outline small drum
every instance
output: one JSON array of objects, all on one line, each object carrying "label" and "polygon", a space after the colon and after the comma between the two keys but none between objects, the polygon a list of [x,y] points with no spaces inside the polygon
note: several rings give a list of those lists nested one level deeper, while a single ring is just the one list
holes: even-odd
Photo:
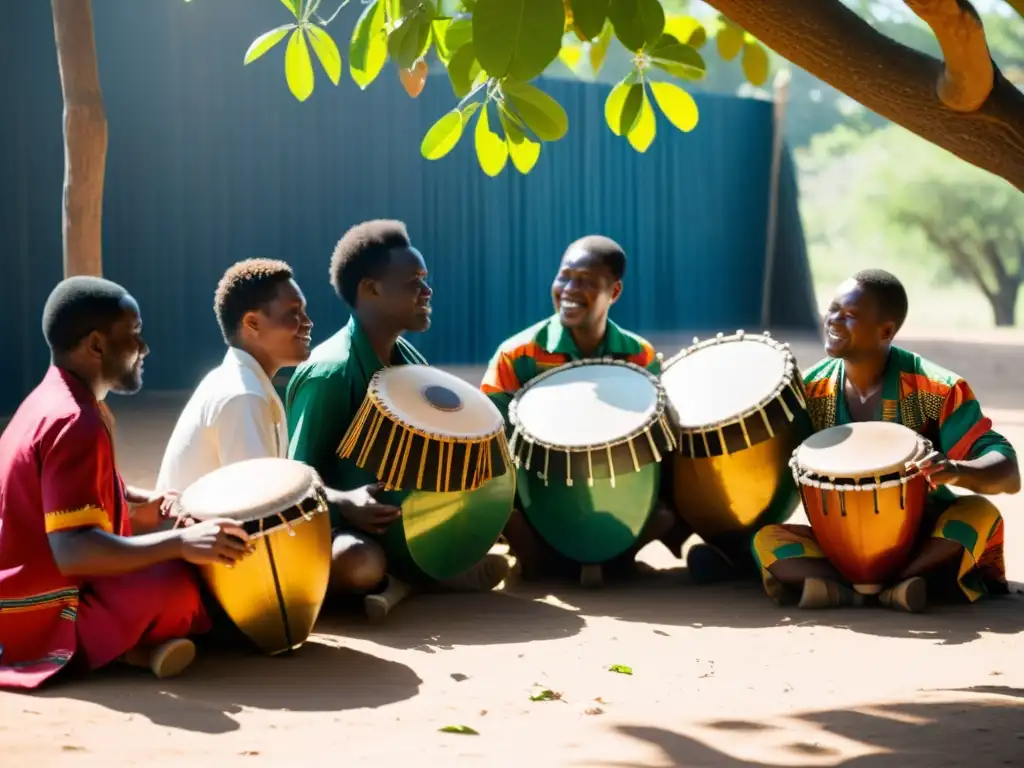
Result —
[{"label": "small drum", "polygon": [[906,463],[922,459],[932,451],[932,443],[909,428],[890,422],[864,422],[828,428],[811,436],[795,451],[791,461],[793,476],[799,486],[803,505],[819,546],[839,572],[864,594],[877,594],[890,577],[907,563],[921,524],[929,488],[926,477],[917,470],[907,470]]},{"label": "small drum", "polygon": [[535,377],[518,392],[510,406],[509,417],[514,429],[510,445],[517,468],[519,496],[523,514],[542,538],[565,558],[584,564],[603,564],[633,547],[652,512],[660,490],[660,461],[674,446],[671,428],[667,421],[664,392],[656,377],[634,364],[609,358],[569,362]]},{"label": "small drum", "polygon": [[458,377],[437,368],[424,365],[405,365],[381,369],[372,377],[365,400],[339,447],[338,455],[373,473],[385,488],[378,499],[402,508],[401,524],[392,525],[379,540],[388,558],[388,571],[411,584],[447,580],[469,569],[483,558],[498,539],[511,514],[516,490],[501,413],[485,394]]},{"label": "small drum", "polygon": [[230,567],[219,564],[205,566],[200,570],[211,592],[237,627],[266,653],[273,655],[299,647],[309,637],[325,598],[331,563],[331,531],[326,501],[319,476],[305,464],[281,458],[261,458],[230,464],[207,474],[188,487],[177,500],[179,516],[201,521],[216,518],[227,518],[237,521],[249,535],[256,551]]},{"label": "small drum", "polygon": [[678,448],[673,457],[673,495],[677,512],[706,542],[746,552],[750,536],[765,524],[785,521],[795,509],[799,501],[787,464],[792,452],[812,430],[803,394],[802,378],[788,346],[773,340],[767,332],[760,336],[738,333],[707,340],[685,349],[665,364],[661,378],[678,435]]}]

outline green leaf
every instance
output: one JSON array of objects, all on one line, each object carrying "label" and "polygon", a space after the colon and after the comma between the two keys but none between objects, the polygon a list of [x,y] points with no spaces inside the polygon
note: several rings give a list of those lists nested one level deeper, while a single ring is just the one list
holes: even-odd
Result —
[{"label": "green leaf", "polygon": [[[656,134],[656,123],[655,114],[642,83],[638,84],[641,88],[641,108],[636,122],[626,137],[636,151],[644,154],[653,142]],[[622,667],[628,671],[623,674],[632,674],[632,670],[628,667]]]},{"label": "green leaf", "polygon": [[421,142],[421,155],[428,160],[437,160],[448,154],[458,143],[462,135],[464,119],[463,113],[456,109],[444,114],[428,131]]},{"label": "green leaf", "polygon": [[607,16],[614,26],[615,35],[627,49],[636,52],[647,46],[655,44],[662,34],[665,24],[665,15],[659,0],[611,0]]},{"label": "green leaf", "polygon": [[465,725],[448,725],[450,726],[445,726],[439,729],[440,732],[470,735],[479,735],[477,731]]},{"label": "green leaf", "polygon": [[289,9],[297,19],[300,17],[300,12],[301,0],[281,0],[282,4]]},{"label": "green leaf", "polygon": [[636,82],[630,86],[622,105],[621,111],[618,118],[618,135],[629,135],[635,128],[639,118],[645,96],[644,88],[642,82]]},{"label": "green leaf", "polygon": [[515,122],[508,117],[504,109],[499,109],[499,118],[506,137],[506,142],[508,146],[509,155],[516,170],[523,175],[528,174],[538,161],[542,145],[527,138]]},{"label": "green leaf", "polygon": [[656,45],[650,53],[653,64],[663,70],[677,77],[693,80],[700,80],[706,73],[706,65],[700,54],[691,46],[679,43],[677,39],[673,36],[666,34],[661,37]]},{"label": "green leaf", "polygon": [[352,78],[360,88],[365,90],[376,78],[382,70],[387,58],[387,39],[385,25],[384,0],[375,0],[366,7],[355,25],[350,43],[350,73]]},{"label": "green leaf", "polygon": [[472,34],[481,66],[492,78],[503,78],[508,76],[525,83],[538,76],[556,59],[562,46],[565,15],[562,0],[479,0],[472,17]]},{"label": "green leaf", "polygon": [[306,29],[315,53],[328,77],[334,85],[338,85],[342,68],[342,61],[340,52],[335,42],[326,30],[314,25],[309,25]]},{"label": "green leaf", "polygon": [[473,38],[473,33],[472,20],[468,18],[460,18],[452,21],[445,31],[444,36],[444,45],[451,52],[455,51],[470,42]]},{"label": "green leaf", "polygon": [[760,43],[753,41],[749,41],[744,44],[741,65],[745,76],[752,85],[761,86],[767,81],[770,67],[768,54]]},{"label": "green leaf", "polygon": [[609,671],[615,672],[621,674],[632,675],[633,671],[631,667],[624,665],[614,664],[609,667]]},{"label": "green leaf", "polygon": [[294,96],[301,102],[305,101],[312,93],[314,88],[314,74],[311,60],[305,37],[302,29],[298,28],[293,31],[289,39],[285,56],[285,73],[288,86]]},{"label": "green leaf", "polygon": [[481,71],[473,42],[469,42],[457,50],[452,56],[447,68],[448,74],[456,97],[462,100],[472,89],[474,80]]},{"label": "green leaf", "polygon": [[617,84],[608,95],[605,104],[605,119],[608,126],[615,135],[623,135],[621,129],[621,118],[627,97],[630,92],[630,87],[635,81],[635,77],[631,74]]},{"label": "green leaf", "polygon": [[743,46],[745,37],[742,29],[723,17],[720,22],[719,28],[716,34],[716,44],[718,52],[721,58],[727,61],[733,60],[740,52]]},{"label": "green leaf", "polygon": [[589,55],[591,68],[595,76],[598,74],[605,60],[613,35],[613,29],[611,23],[607,21],[598,40],[590,45]]},{"label": "green leaf", "polygon": [[546,689],[530,696],[530,701],[550,701],[557,700],[560,698],[551,690]]},{"label": "green leaf", "polygon": [[410,69],[420,57],[424,55],[429,44],[431,32],[431,19],[425,14],[416,13],[403,19],[401,24],[392,30],[388,38],[388,52],[393,60],[400,68]]},{"label": "green leaf", "polygon": [[707,38],[706,29],[698,19],[688,16],[668,16],[666,20],[664,32],[671,35],[681,42],[687,44],[696,49],[700,49],[706,42]]},{"label": "green leaf", "polygon": [[259,58],[271,49],[287,35],[288,31],[295,28],[295,24],[286,24],[271,30],[257,37],[251,44],[244,57],[244,65],[247,65]]},{"label": "green leaf", "polygon": [[571,71],[575,72],[582,58],[583,52],[581,47],[575,44],[565,43],[559,53],[559,60]]},{"label": "green leaf", "polygon": [[557,101],[547,94],[530,84],[506,81],[503,86],[506,99],[513,110],[533,134],[543,141],[557,141],[564,137],[568,129],[568,118],[565,111]]},{"label": "green leaf", "polygon": [[570,6],[573,14],[574,26],[586,40],[590,40],[601,34],[607,19],[610,0],[570,0]]},{"label": "green leaf", "polygon": [[495,177],[503,171],[507,163],[509,156],[507,143],[489,128],[488,107],[485,103],[477,120],[474,138],[476,152],[479,164],[484,173],[491,177]]},{"label": "green leaf", "polygon": [[664,82],[649,82],[656,103],[668,120],[680,131],[688,132],[694,129],[698,123],[699,115],[697,104],[691,95],[676,85]]}]

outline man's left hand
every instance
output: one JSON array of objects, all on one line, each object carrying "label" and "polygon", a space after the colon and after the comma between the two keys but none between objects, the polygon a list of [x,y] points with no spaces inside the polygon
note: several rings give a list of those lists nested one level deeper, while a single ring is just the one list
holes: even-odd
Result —
[{"label": "man's left hand", "polygon": [[907,469],[918,469],[926,478],[933,489],[945,485],[958,485],[961,478],[961,471],[959,465],[949,459],[939,452],[934,451],[916,462],[907,462]]},{"label": "man's left hand", "polygon": [[167,522],[176,520],[174,505],[179,493],[171,491],[160,494],[156,494],[147,501],[131,505],[131,517],[133,528],[136,533],[152,532],[168,526]]}]

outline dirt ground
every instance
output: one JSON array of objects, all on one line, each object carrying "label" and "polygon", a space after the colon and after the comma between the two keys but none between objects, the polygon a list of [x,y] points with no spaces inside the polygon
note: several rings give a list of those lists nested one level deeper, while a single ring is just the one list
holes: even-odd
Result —
[{"label": "dirt ground", "polygon": [[[681,766],[725,768],[756,766],[1024,766],[1024,599],[1019,594],[970,607],[939,607],[916,617],[869,609],[814,613],[775,608],[753,583],[698,588],[688,584],[685,568],[656,543],[641,556],[660,570],[637,583],[594,593],[556,585],[475,596],[420,596],[401,605],[382,627],[371,627],[356,618],[323,616],[311,641],[294,657],[270,659],[226,652],[207,655],[182,679],[160,683],[143,674],[118,670],[28,696],[0,692],[0,766],[178,766],[192,760],[220,766],[457,765],[494,766]],[[1024,333],[903,339],[905,345],[967,376],[997,426],[1019,445],[1024,444]],[[133,484],[152,484],[164,443],[183,397],[145,394],[116,402],[122,469]],[[1007,520],[1007,547],[1011,579],[1024,580],[1024,495],[999,500]],[[815,339],[795,339],[794,348],[802,365],[818,358]],[[448,725],[470,726],[478,735],[439,732]],[[557,701],[530,701],[540,688],[556,693]],[[629,665],[632,676],[608,671],[612,664]],[[480,369],[460,369],[459,373],[476,380]],[[658,340],[667,353],[679,345]]]}]

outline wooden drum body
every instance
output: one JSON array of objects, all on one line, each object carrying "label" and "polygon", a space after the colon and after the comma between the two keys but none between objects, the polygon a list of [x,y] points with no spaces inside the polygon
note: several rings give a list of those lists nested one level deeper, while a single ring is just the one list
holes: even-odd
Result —
[{"label": "wooden drum body", "polygon": [[383,486],[380,501],[402,507],[402,517],[378,539],[388,558],[388,571],[407,582],[421,584],[449,579],[469,569],[484,557],[499,537],[512,512],[516,483],[500,411],[483,393],[456,376],[423,364],[384,368],[372,377],[365,401],[338,449],[339,456],[352,459],[361,467],[373,472]]},{"label": "wooden drum body", "polygon": [[886,422],[865,422],[828,428],[808,438],[793,455],[791,465],[794,477],[799,486],[803,504],[819,546],[835,567],[863,594],[876,594],[907,563],[918,537],[929,489],[927,478],[917,470],[907,470],[906,463],[921,459],[933,450],[930,442],[915,432],[899,424]]},{"label": "wooden drum body", "polygon": [[199,570],[214,597],[239,629],[267,654],[273,655],[297,648],[309,638],[325,598],[331,565],[331,527],[322,485],[316,473],[304,464],[281,458],[247,460],[220,468],[189,486],[177,501],[182,515],[200,521],[213,518],[229,518],[238,522],[249,535],[255,551],[231,567],[219,564],[205,566]]},{"label": "wooden drum body", "polygon": [[668,399],[670,416],[677,431],[678,448],[672,455],[672,492],[677,513],[706,541],[746,547],[746,540],[763,525],[787,520],[797,506],[798,496],[788,465],[792,453],[812,429],[804,398],[801,374],[787,345],[775,341],[767,334],[752,336],[740,332],[696,343],[667,362],[660,378]]},{"label": "wooden drum body", "polygon": [[623,361],[608,359],[573,362],[552,369],[530,381],[515,397],[508,414],[514,430],[510,448],[517,467],[519,499],[524,515],[541,537],[560,554],[578,563],[599,564],[621,555],[636,543],[654,508],[659,492],[662,455],[672,449],[672,433],[666,419],[664,393],[656,378],[642,368]]}]

